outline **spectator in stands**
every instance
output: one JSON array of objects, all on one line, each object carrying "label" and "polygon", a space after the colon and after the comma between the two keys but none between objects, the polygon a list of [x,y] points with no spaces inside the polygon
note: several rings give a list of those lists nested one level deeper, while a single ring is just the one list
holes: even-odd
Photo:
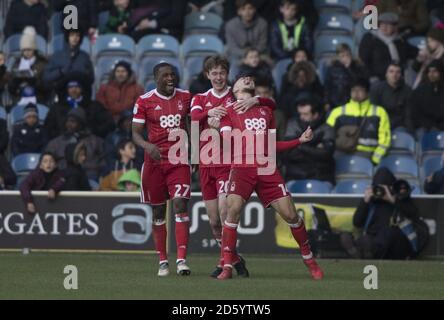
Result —
[{"label": "spectator in stands", "polygon": [[391,0],[380,0],[377,6],[379,14],[383,14],[387,12],[396,13],[399,17],[399,31],[405,35],[421,35],[425,34],[429,27],[430,21],[425,1],[421,0],[399,0],[395,1]]},{"label": "spectator in stands", "polygon": [[82,166],[85,162],[87,157],[87,152],[86,145],[82,142],[78,143],[73,143],[66,146],[65,151],[65,157],[67,165],[66,169],[64,171],[65,182],[63,190],[70,191],[90,191],[91,187],[86,173]]},{"label": "spectator in stands", "polygon": [[117,121],[121,111],[128,109],[132,109],[138,97],[142,95],[144,90],[136,81],[134,74],[129,63],[122,60],[117,63],[114,68],[110,79],[107,84],[102,84],[97,94],[97,101],[101,103]]},{"label": "spectator in stands", "polygon": [[118,189],[119,191],[132,192],[140,191],[141,181],[140,174],[137,170],[133,169],[128,171],[122,175],[119,179],[118,184]]},{"label": "spectator in stands", "polygon": [[205,92],[211,89],[212,88],[211,83],[208,79],[206,75],[205,68],[205,64],[208,58],[212,57],[211,56],[207,56],[204,60],[202,64],[202,70],[197,76],[195,79],[193,79],[190,85],[190,93],[193,95]]},{"label": "spectator in stands", "polygon": [[70,111],[65,122],[65,129],[64,133],[49,142],[45,150],[51,152],[56,156],[60,169],[65,169],[67,165],[65,157],[65,149],[68,144],[82,142],[86,145],[87,153],[86,160],[83,166],[87,173],[89,179],[98,180],[100,170],[105,164],[103,157],[103,140],[90,132],[86,127],[86,116],[85,111],[81,108],[77,108]]},{"label": "spectator in stands", "polygon": [[237,12],[238,16],[227,22],[225,26],[225,37],[227,49],[227,55],[230,61],[234,62],[239,61],[244,57],[246,48],[254,47],[264,56],[268,54],[268,24],[263,18],[257,15],[255,3],[251,0],[236,0]]},{"label": "spectator in stands", "polygon": [[404,69],[408,60],[416,57],[418,49],[410,45],[400,37],[398,30],[399,18],[397,14],[393,13],[385,13],[380,15],[379,20],[379,29],[366,33],[361,41],[359,48],[359,56],[369,72],[373,82],[373,80],[384,80],[386,71],[388,66],[392,61],[400,63]]},{"label": "spectator in stands", "polygon": [[4,154],[8,146],[9,140],[9,134],[7,128],[7,123],[5,119],[0,118],[0,154]]},{"label": "spectator in stands", "polygon": [[253,48],[249,48],[245,51],[245,55],[239,68],[238,75],[247,75],[253,77],[256,81],[256,79],[261,78],[271,83],[273,80],[271,70],[269,65],[263,60],[261,60],[260,54],[258,50]]},{"label": "spectator in stands", "polygon": [[424,74],[425,78],[418,88],[414,90],[409,101],[412,114],[411,121],[412,119],[413,129],[417,130],[417,137],[420,138],[424,132],[435,131],[440,131],[444,130],[444,68],[443,63],[439,60],[435,60],[427,67]]},{"label": "spectator in stands", "polygon": [[393,62],[389,66],[386,73],[386,77],[385,81],[380,81],[372,85],[370,95],[370,99],[373,104],[383,106],[388,114],[390,119],[391,129],[401,128],[406,128],[410,127],[409,120],[410,122],[410,111],[408,108],[408,103],[412,90],[405,82],[403,78],[403,71],[401,65]]},{"label": "spectator in stands", "polygon": [[295,116],[294,102],[303,97],[305,99],[310,98],[317,99],[317,101],[323,101],[323,88],[318,79],[316,72],[316,70],[311,62],[299,62],[292,66],[286,75],[286,81],[283,81],[281,90],[280,105],[287,117]]},{"label": "spectator in stands", "polygon": [[418,87],[424,76],[424,72],[428,65],[434,60],[440,60],[444,62],[444,27],[442,28],[434,28],[429,31],[427,35],[426,43],[426,47],[420,50],[413,66],[414,71],[418,72],[413,88],[415,89]]},{"label": "spectator in stands", "polygon": [[216,14],[222,17],[224,11],[223,4],[226,0],[189,0],[188,3],[189,9],[193,12],[200,12],[204,13],[208,12]]},{"label": "spectator in stands", "polygon": [[65,32],[65,40],[68,45],[60,51],[55,52],[49,61],[44,71],[43,80],[50,89],[56,88],[57,93],[61,96],[63,96],[64,87],[62,86],[66,83],[66,79],[70,77],[74,74],[80,74],[83,82],[85,85],[86,94],[90,95],[91,91],[91,87],[94,82],[94,69],[89,54],[81,50],[80,47],[83,37],[82,31],[78,30],[70,30]]},{"label": "spectator in stands", "polygon": [[13,104],[16,104],[20,99],[20,93],[22,88],[26,86],[30,86],[34,88],[37,93],[37,100],[41,103],[46,103],[46,90],[42,80],[44,69],[47,63],[46,58],[41,55],[37,50],[36,33],[34,27],[26,27],[20,41],[21,56],[16,58],[12,65],[10,73],[10,78],[8,88],[13,100]]},{"label": "spectator in stands", "polygon": [[39,122],[37,105],[32,104],[28,104],[24,111],[23,123],[15,126],[11,141],[11,149],[13,156],[24,153],[41,153],[47,142],[48,141],[45,129]]},{"label": "spectator in stands", "polygon": [[330,66],[327,68],[325,82],[325,93],[327,101],[331,108],[333,108],[346,104],[350,98],[351,85],[360,77],[366,77],[367,72],[364,66],[358,61],[353,59],[351,48],[346,44],[339,44],[336,51],[337,56],[332,62]]},{"label": "spectator in stands", "polygon": [[315,179],[316,180],[327,181],[333,184],[335,183],[335,161],[333,156],[335,149],[335,136],[334,129],[326,124],[322,109],[315,102],[307,100],[302,100],[297,103],[297,114],[289,119],[285,136],[285,140],[291,140],[300,136],[309,126],[313,129],[314,136],[313,140],[309,143],[287,152],[283,157],[286,168],[286,181],[293,180]]},{"label": "spectator in stands", "polygon": [[9,75],[7,71],[6,60],[6,54],[5,56],[4,52],[0,51],[0,100],[1,98],[3,93],[6,85],[8,81]]},{"label": "spectator in stands", "polygon": [[415,257],[420,253],[427,243],[428,237],[428,227],[420,218],[418,209],[410,196],[410,187],[406,181],[397,180],[391,171],[382,166],[374,175],[372,186],[366,190],[364,198],[360,203],[353,217],[353,226],[362,230],[362,235],[356,239],[349,233],[340,234],[342,245],[352,258],[401,260]]},{"label": "spectator in stands", "polygon": [[57,195],[63,188],[64,182],[63,172],[58,168],[55,156],[51,152],[46,152],[41,155],[38,167],[30,173],[20,186],[20,192],[28,213],[31,214],[36,214],[36,209],[31,192],[34,191],[48,191],[48,200],[55,200]]},{"label": "spectator in stands", "polygon": [[95,35],[98,27],[98,2],[89,0],[53,0],[53,7],[55,11],[63,11],[64,7],[68,5],[74,5],[78,10],[78,26],[87,33],[87,36],[91,38]]},{"label": "spectator in stands", "polygon": [[442,159],[442,168],[426,178],[424,186],[424,189],[427,194],[439,194],[444,195],[444,154],[443,152]]},{"label": "spectator in stands", "polygon": [[14,189],[17,181],[17,179],[16,175],[11,166],[9,161],[8,160],[4,155],[0,153],[0,191],[3,190],[10,190]]},{"label": "spectator in stands", "polygon": [[4,33],[5,39],[15,34],[21,34],[26,26],[33,26],[38,34],[47,39],[48,37],[48,21],[47,10],[40,0],[16,0],[12,2],[6,17],[4,28]]},{"label": "spectator in stands", "polygon": [[136,147],[132,140],[128,139],[124,139],[119,142],[116,150],[118,154],[118,160],[111,164],[107,166],[107,167],[102,174],[102,178],[100,182],[100,191],[119,191],[118,184],[119,180],[122,175],[129,170],[136,169]]},{"label": "spectator in stands", "polygon": [[86,125],[94,134],[103,138],[109,133],[113,131],[115,126],[114,121],[110,113],[97,101],[93,101],[86,95],[84,95],[84,85],[79,75],[72,75],[67,81],[65,86],[66,91],[59,102],[51,107],[45,122],[45,127],[51,139],[61,134],[65,130],[64,126],[67,114],[73,109],[80,108],[85,111],[87,119]]},{"label": "spectator in stands", "polygon": [[277,60],[291,57],[295,48],[304,48],[310,52],[313,52],[313,46],[312,35],[305,18],[302,14],[298,0],[282,0],[280,6],[281,18],[273,22],[270,28],[270,41],[271,57]]},{"label": "spectator in stands", "polygon": [[342,153],[352,154],[368,158],[376,165],[380,163],[390,147],[391,137],[390,121],[386,111],[383,107],[370,104],[369,96],[369,81],[365,79],[359,79],[352,85],[351,92],[351,100],[344,106],[339,106],[333,110],[327,120],[327,124],[335,129],[336,137],[336,150]]},{"label": "spectator in stands", "polygon": [[113,0],[113,5],[109,12],[109,16],[108,20],[101,33],[115,33],[126,34],[128,31],[129,20],[131,13],[131,4],[130,0]]},{"label": "spectator in stands", "polygon": [[132,12],[130,19],[130,24],[129,29],[133,38],[137,41],[146,35],[160,33],[170,34],[178,39],[181,39],[183,32],[184,16],[185,18],[187,7],[187,1],[179,0],[138,0],[137,5]]}]

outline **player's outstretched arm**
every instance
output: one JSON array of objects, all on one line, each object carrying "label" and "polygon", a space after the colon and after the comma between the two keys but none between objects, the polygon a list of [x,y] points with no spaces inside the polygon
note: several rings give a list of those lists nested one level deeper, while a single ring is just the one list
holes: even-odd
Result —
[{"label": "player's outstretched arm", "polygon": [[134,123],[133,121],[132,128],[132,138],[134,143],[145,150],[153,160],[158,161],[161,159],[160,153],[159,149],[155,145],[148,142],[144,140],[143,136],[143,132],[145,128],[145,124]]},{"label": "player's outstretched arm", "polygon": [[310,142],[313,138],[313,132],[310,126],[301,136],[300,138],[288,141],[280,141],[276,142],[276,151],[279,152],[284,152],[294,148],[304,143]]}]

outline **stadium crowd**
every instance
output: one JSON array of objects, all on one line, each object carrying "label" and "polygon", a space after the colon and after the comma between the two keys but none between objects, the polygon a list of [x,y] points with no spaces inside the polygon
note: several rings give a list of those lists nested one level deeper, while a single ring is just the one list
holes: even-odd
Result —
[{"label": "stadium crowd", "polygon": [[[111,35],[109,47],[129,37],[141,48],[148,35],[170,35],[184,46],[186,39],[196,34],[210,34],[224,42],[223,54],[229,58],[231,65],[230,80],[245,74],[255,79],[257,95],[274,98],[277,102],[276,118],[279,138],[289,140],[299,136],[310,125],[314,131],[314,141],[280,156],[284,176],[291,186],[300,181],[317,181],[328,186],[330,192],[349,172],[338,175],[339,160],[359,159],[372,165],[371,173],[363,178],[370,180],[375,166],[397,164],[407,158],[419,168],[408,179],[421,192],[421,183],[427,193],[444,193],[444,175],[442,167],[444,144],[425,152],[424,144],[432,139],[441,140],[444,130],[444,1],[400,0],[337,1],[336,5],[326,1],[296,0],[206,0],[100,0],[12,0],[3,10],[4,23],[1,27],[3,49],[0,53],[0,179],[0,189],[52,188],[56,190],[138,190],[140,182],[139,171],[143,161],[143,152],[131,140],[132,109],[137,98],[146,91],[154,88],[150,64],[142,63],[143,54],[137,57],[105,56],[101,61],[97,54],[101,38]],[[211,87],[202,70],[194,67],[190,61],[196,61],[201,67],[204,57],[194,60],[181,55],[177,69],[183,89],[189,89],[194,94],[207,91]],[[363,23],[363,7],[368,4],[377,5],[379,12],[379,29],[358,32]],[[70,3],[79,9],[79,29],[62,31],[63,8]],[[222,22],[213,28],[190,31],[188,16],[197,20],[206,15]],[[25,162],[38,162],[40,155],[45,155],[35,172],[25,178],[30,169]],[[322,46],[328,37],[336,37],[333,50],[322,51]],[[65,174],[65,184],[61,187],[58,178]],[[198,179],[194,176],[194,189],[199,190]],[[346,27],[349,20],[353,23],[351,28]],[[428,163],[436,164],[429,171]],[[341,4],[353,3],[351,8]]]}]

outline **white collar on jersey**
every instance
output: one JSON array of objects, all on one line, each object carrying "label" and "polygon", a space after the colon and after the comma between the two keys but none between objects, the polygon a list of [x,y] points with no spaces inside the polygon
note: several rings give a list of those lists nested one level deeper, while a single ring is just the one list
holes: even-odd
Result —
[{"label": "white collar on jersey", "polygon": [[160,98],[166,100],[170,100],[175,97],[176,93],[176,89],[175,88],[173,94],[169,97],[164,96],[160,94],[157,90],[156,88],[154,91],[154,93]]},{"label": "white collar on jersey", "polygon": [[214,88],[213,88],[210,90],[212,95],[216,97],[217,98],[221,98],[225,96],[231,91],[231,87],[227,87],[227,88],[223,93],[219,95],[215,92]]}]

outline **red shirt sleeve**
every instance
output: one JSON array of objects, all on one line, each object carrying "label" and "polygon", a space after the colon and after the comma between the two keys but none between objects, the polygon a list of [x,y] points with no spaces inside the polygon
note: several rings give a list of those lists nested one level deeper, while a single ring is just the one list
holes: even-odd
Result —
[{"label": "red shirt sleeve", "polygon": [[201,101],[200,96],[194,96],[191,102],[191,120],[194,121],[200,121],[198,122],[206,121],[208,117],[208,111],[204,111],[204,109],[201,104]]},{"label": "red shirt sleeve", "polygon": [[137,100],[133,110],[133,121],[134,123],[145,124],[146,120],[146,114],[145,109],[142,98],[138,97],[140,98]]},{"label": "red shirt sleeve", "polygon": [[259,103],[260,106],[264,106],[268,107],[273,110],[273,111],[277,109],[277,107],[276,102],[272,99],[268,98],[264,98],[258,97]]},{"label": "red shirt sleeve", "polygon": [[276,144],[276,151],[278,152],[282,152],[287,151],[296,147],[300,145],[301,143],[299,139],[293,139],[295,140],[285,141],[277,141]]}]

